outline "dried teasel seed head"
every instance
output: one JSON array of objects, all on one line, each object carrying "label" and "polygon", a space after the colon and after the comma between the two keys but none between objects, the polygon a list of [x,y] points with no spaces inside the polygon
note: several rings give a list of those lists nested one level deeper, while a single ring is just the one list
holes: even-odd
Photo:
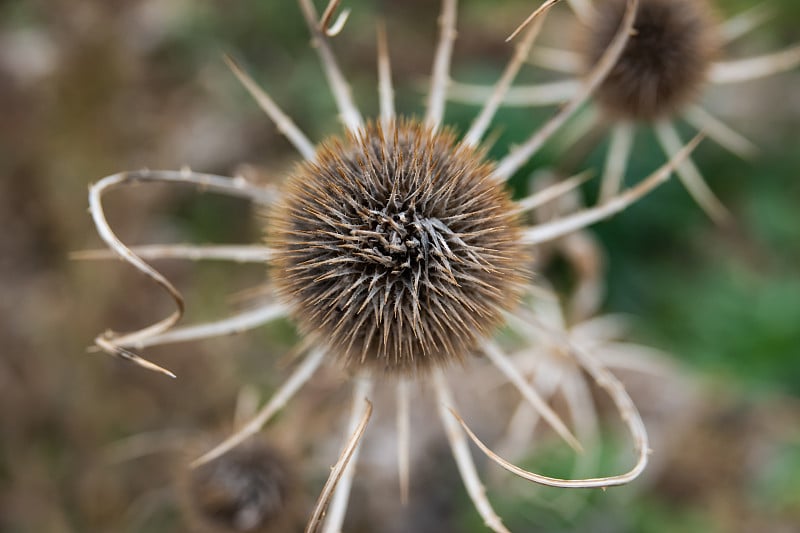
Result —
[{"label": "dried teasel seed head", "polygon": [[362,368],[387,374],[418,373],[460,359],[501,322],[502,312],[515,304],[523,281],[526,255],[518,243],[520,228],[511,200],[480,151],[458,143],[452,131],[435,131],[412,119],[402,119],[388,126],[371,123],[356,135],[329,140],[319,147],[314,161],[301,164],[286,183],[283,202],[274,209],[268,239],[275,251],[273,279],[303,331],[352,369]]},{"label": "dried teasel seed head", "polygon": [[209,533],[279,533],[296,530],[300,519],[300,494],[299,485],[292,463],[280,452],[262,440],[251,440],[234,448],[220,457],[195,468],[187,468],[181,472],[180,486],[183,506],[194,530]]},{"label": "dried teasel seed head", "polygon": [[[613,117],[634,120],[650,121],[671,115],[695,98],[705,82],[710,67],[718,52],[719,46],[718,25],[707,0],[641,0],[635,23],[635,30],[617,64],[597,91],[595,98],[605,111]],[[594,17],[580,40],[587,69],[596,63],[613,38],[621,23],[626,5],[626,0],[602,0],[597,3]]]}]

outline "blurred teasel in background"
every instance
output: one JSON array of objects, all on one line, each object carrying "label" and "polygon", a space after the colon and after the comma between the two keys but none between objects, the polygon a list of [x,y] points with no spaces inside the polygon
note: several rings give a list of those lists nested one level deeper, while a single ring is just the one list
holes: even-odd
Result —
[{"label": "blurred teasel in background", "polygon": [[[643,0],[637,14],[634,32],[619,60],[592,97],[600,113],[581,122],[575,135],[581,137],[598,123],[610,128],[610,142],[600,190],[600,200],[605,201],[617,193],[622,185],[629,159],[636,154],[633,150],[634,134],[642,125],[652,127],[667,158],[673,157],[683,144],[675,121],[684,120],[730,152],[742,158],[752,157],[758,152],[755,144],[709,112],[698,102],[708,86],[743,83],[787,71],[800,65],[800,45],[753,57],[729,59],[726,51],[733,42],[745,37],[769,19],[773,8],[762,2],[724,21],[716,12],[712,0]],[[575,15],[576,49],[541,47],[531,52],[531,62],[538,66],[579,77],[529,86],[520,85],[507,92],[505,106],[541,106],[559,104],[569,99],[580,87],[580,77],[585,75],[610,43],[624,13],[625,0],[573,0],[568,3]],[[692,197],[716,223],[730,222],[731,215],[709,187],[695,164],[690,159],[679,165],[677,175]],[[454,100],[482,102],[491,89],[458,83],[449,91]]]}]

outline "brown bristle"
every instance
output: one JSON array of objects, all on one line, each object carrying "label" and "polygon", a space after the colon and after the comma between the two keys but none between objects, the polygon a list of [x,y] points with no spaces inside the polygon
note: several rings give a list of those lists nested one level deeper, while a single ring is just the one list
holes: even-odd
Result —
[{"label": "brown bristle", "polygon": [[351,369],[366,368],[381,373],[416,373],[460,359],[502,321],[502,312],[516,303],[525,265],[525,253],[517,243],[520,228],[511,199],[478,150],[458,144],[452,131],[433,131],[417,121],[403,119],[385,129],[372,122],[356,137],[333,139],[320,145],[315,161],[303,163],[286,184],[283,202],[274,212],[268,240],[277,253],[272,271],[277,287],[290,306],[303,332],[312,336]]},{"label": "brown bristle", "polygon": [[291,464],[281,453],[262,441],[251,441],[235,448],[219,458],[184,472],[181,490],[188,517],[194,529],[205,532],[256,533],[275,533],[294,530],[297,526],[299,501],[298,484]]},{"label": "brown bristle", "polygon": [[[718,25],[706,0],[641,0],[635,23],[635,32],[631,37],[620,59],[596,94],[597,102],[612,116],[626,119],[651,121],[666,117],[678,111],[695,97],[705,82],[707,73],[718,50]],[[602,0],[597,3],[595,16],[581,41],[587,68],[596,63],[613,38],[622,20],[626,5],[626,0]]]}]

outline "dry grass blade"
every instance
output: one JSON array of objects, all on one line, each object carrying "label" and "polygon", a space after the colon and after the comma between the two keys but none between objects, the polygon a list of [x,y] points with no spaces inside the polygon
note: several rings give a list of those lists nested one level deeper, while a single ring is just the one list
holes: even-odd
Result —
[{"label": "dry grass blade", "polygon": [[314,511],[309,521],[305,530],[306,533],[314,533],[318,532],[323,523],[326,511],[335,490],[340,480],[363,436],[372,413],[372,403],[365,399],[365,406],[363,410],[363,415],[358,425],[352,434],[330,474],[316,503]]},{"label": "dry grass blade", "polygon": [[527,17],[525,21],[521,24],[506,38],[506,42],[510,41],[516,37],[521,31],[542,14],[561,0],[546,0],[543,4]]}]

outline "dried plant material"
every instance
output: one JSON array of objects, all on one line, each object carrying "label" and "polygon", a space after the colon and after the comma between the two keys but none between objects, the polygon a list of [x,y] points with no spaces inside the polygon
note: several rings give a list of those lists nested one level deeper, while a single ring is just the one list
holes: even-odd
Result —
[{"label": "dried plant material", "polygon": [[195,468],[183,471],[181,486],[181,501],[194,531],[212,533],[283,533],[292,529],[297,525],[300,483],[293,463],[279,451],[262,440],[250,440],[223,456]]},{"label": "dried plant material", "polygon": [[456,23],[457,0],[442,0],[442,12],[439,19],[440,31],[439,40],[435,54],[430,89],[428,94],[427,109],[424,124],[436,132],[441,124],[444,116],[444,109],[446,100],[447,86],[449,82],[450,63],[454,42],[457,34],[455,29]]},{"label": "dried plant material", "polygon": [[559,334],[537,320],[531,320],[533,325],[550,336],[557,339],[599,386],[606,390],[617,408],[633,439],[638,462],[628,472],[619,475],[584,479],[561,479],[542,475],[527,471],[500,457],[481,441],[467,425],[457,412],[451,409],[451,413],[455,417],[472,440],[490,459],[510,472],[526,480],[549,486],[565,488],[601,488],[618,485],[626,484],[638,477],[646,466],[650,451],[648,443],[647,433],[638,411],[621,383],[601,364],[594,357],[571,344]]},{"label": "dried plant material", "polygon": [[506,38],[506,42],[513,40],[521,31],[535,20],[536,20],[549,9],[562,0],[547,0],[538,8],[521,24]]},{"label": "dried plant material", "polygon": [[363,125],[363,119],[353,99],[350,88],[341,72],[326,36],[317,26],[317,13],[311,0],[298,0],[309,29],[314,39],[315,48],[318,54],[340,113],[340,118],[348,130],[352,132],[358,131]]},{"label": "dried plant material", "polygon": [[302,156],[308,160],[313,159],[315,154],[314,146],[304,133],[298,128],[292,119],[282,111],[272,99],[238,64],[231,56],[226,55],[224,58],[227,65],[241,83],[276,126],[281,133],[291,142]]},{"label": "dried plant material", "polygon": [[318,499],[311,517],[305,529],[305,533],[316,533],[323,524],[328,506],[341,479],[349,465],[360,443],[372,413],[372,403],[365,399],[363,411],[360,420],[352,433],[339,458],[333,467],[329,476]]},{"label": "dried plant material", "polygon": [[[270,260],[273,251],[266,247],[259,247],[251,245],[214,245],[202,246],[178,244],[168,245],[149,245],[128,247],[133,253],[143,259],[185,259],[194,261],[211,260],[229,261],[239,263],[264,263]],[[70,258],[76,260],[105,260],[118,258],[112,250],[99,249],[101,250],[87,250],[72,252]]]},{"label": "dried plant material", "polygon": [[332,19],[342,0],[330,0],[323,14],[319,23],[319,29],[329,37],[333,37],[337,35],[341,32],[349,17],[351,11],[349,9],[343,10],[332,25],[331,22]]},{"label": "dried plant material", "polygon": [[532,244],[540,244],[563,236],[600,220],[608,218],[617,212],[622,211],[659,185],[665,182],[678,165],[683,162],[704,138],[704,134],[700,134],[677,152],[672,159],[640,183],[601,205],[578,212],[550,222],[537,225],[526,230],[524,237],[525,242]]},{"label": "dried plant material", "polygon": [[411,120],[401,120],[386,130],[371,122],[362,133],[344,140],[330,140],[319,147],[316,161],[303,164],[287,182],[284,202],[273,211],[269,243],[275,250],[273,279],[304,333],[326,343],[331,353],[352,368],[366,368],[380,372],[408,374],[459,360],[501,322],[502,311],[514,305],[523,277],[526,254],[518,247],[519,229],[510,197],[492,178],[492,167],[484,163],[480,152],[458,144],[450,131],[436,132]]},{"label": "dried plant material", "polygon": [[294,395],[311,377],[324,360],[325,352],[315,348],[275,392],[269,402],[259,411],[257,415],[223,442],[193,462],[192,466],[196,467],[219,457],[240,444],[261,430],[264,426]]},{"label": "dried plant material", "polygon": [[[396,117],[386,34],[378,28],[379,119],[364,122],[334,56],[327,35],[337,1],[320,20],[311,0],[299,0],[346,131],[314,145],[240,67],[229,60],[230,68],[303,157],[277,195],[249,189],[241,195],[271,206],[266,232],[267,244],[245,249],[202,248],[178,245],[166,248],[142,248],[151,257],[215,258],[232,260],[266,254],[271,270],[271,286],[282,299],[219,321],[176,329],[173,319],[132,337],[115,338],[120,348],[141,347],[232,333],[289,314],[304,335],[300,350],[310,352],[259,411],[230,437],[192,464],[197,469],[236,453],[307,383],[322,364],[338,362],[347,369],[356,399],[348,428],[349,441],[321,495],[307,530],[338,533],[345,518],[358,450],[372,409],[367,399],[376,375],[397,378],[398,473],[403,501],[409,492],[410,407],[406,380],[430,377],[451,449],[468,494],[487,525],[495,531],[507,531],[486,496],[469,449],[468,439],[449,410],[455,408],[443,371],[482,349],[528,402],[576,449],[581,448],[571,428],[562,421],[524,378],[523,371],[492,342],[495,329],[510,319],[529,280],[527,269],[533,247],[618,213],[665,181],[672,170],[700,141],[695,139],[642,184],[602,204],[548,223],[524,226],[519,215],[571,191],[585,179],[580,175],[518,202],[512,201],[505,183],[567,121],[602,82],[626,47],[639,2],[628,0],[623,24],[618,28],[609,47],[566,106],[516,150],[512,150],[495,165],[479,145],[541,25],[541,18],[527,31],[465,139],[460,140],[443,121],[453,43],[456,36],[456,0],[444,0],[425,119]],[[646,447],[646,436],[626,395],[591,357],[575,350],[574,359],[610,392],[641,449]],[[562,387],[569,389],[572,426],[589,433],[581,385],[564,376]],[[627,475],[589,480],[593,487],[633,480],[645,464],[641,462]],[[227,195],[241,192],[230,185],[187,173],[180,178],[195,183],[208,182]],[[159,181],[179,181],[175,175],[159,174]],[[585,487],[586,479],[560,485]]]},{"label": "dried plant material", "polygon": [[444,376],[438,371],[433,373],[433,384],[437,397],[440,418],[444,427],[450,446],[460,474],[467,490],[468,494],[487,527],[498,533],[510,533],[494,510],[486,496],[486,491],[478,475],[466,438],[458,425],[449,412],[454,409],[455,403]]},{"label": "dried plant material", "polygon": [[[633,156],[634,127],[641,123],[654,126],[665,154],[671,158],[682,143],[672,132],[676,120],[682,118],[726,149],[741,157],[749,157],[756,153],[753,143],[719,119],[696,105],[701,92],[710,84],[725,84],[749,81],[792,69],[800,65],[800,46],[796,45],[777,52],[744,59],[720,60],[725,46],[761,25],[772,11],[762,4],[720,23],[714,13],[709,0],[642,0],[636,16],[632,35],[619,56],[611,62],[611,69],[598,86],[593,99],[603,113],[584,126],[589,130],[604,121],[610,123],[611,135],[606,166],[602,180],[600,201],[604,202],[617,194],[622,187],[629,159]],[[570,0],[569,4],[580,22],[579,49],[535,48],[528,60],[539,66],[571,75],[568,79],[508,88],[504,101],[505,106],[534,106],[571,104],[581,100],[578,77],[591,77],[601,59],[611,48],[627,9],[625,0],[610,0],[592,3],[586,0]],[[679,177],[697,204],[718,224],[728,224],[732,218],[692,162],[688,159],[678,170]],[[493,93],[491,88],[455,82],[449,94],[453,100],[480,104]],[[542,141],[531,139],[525,155],[535,153]],[[520,167],[510,163],[508,170],[501,163],[500,174],[507,175]],[[546,138],[550,135],[543,128],[536,135]]]},{"label": "dried plant material", "polygon": [[612,40],[586,77],[581,88],[566,105],[525,142],[497,163],[496,175],[501,179],[507,180],[540,149],[543,144],[561,127],[594,92],[603,82],[607,76],[612,70],[624,50],[632,31],[639,0],[626,0],[626,8],[624,17]]},{"label": "dried plant material", "polygon": [[[626,120],[657,120],[674,114],[696,98],[705,83],[709,71],[719,52],[720,40],[715,19],[706,0],[642,0],[634,22],[635,32],[615,66],[598,89],[595,99],[607,114]],[[608,47],[622,22],[626,6],[625,0],[605,0],[595,12],[595,16],[588,26],[582,46],[586,68],[595,64]]]},{"label": "dried plant material", "polygon": [[529,54],[532,46],[541,30],[545,17],[538,18],[515,48],[514,53],[501,76],[496,83],[492,91],[485,100],[482,110],[474,120],[470,128],[464,136],[462,142],[473,147],[479,143],[489,126],[525,59]]}]

